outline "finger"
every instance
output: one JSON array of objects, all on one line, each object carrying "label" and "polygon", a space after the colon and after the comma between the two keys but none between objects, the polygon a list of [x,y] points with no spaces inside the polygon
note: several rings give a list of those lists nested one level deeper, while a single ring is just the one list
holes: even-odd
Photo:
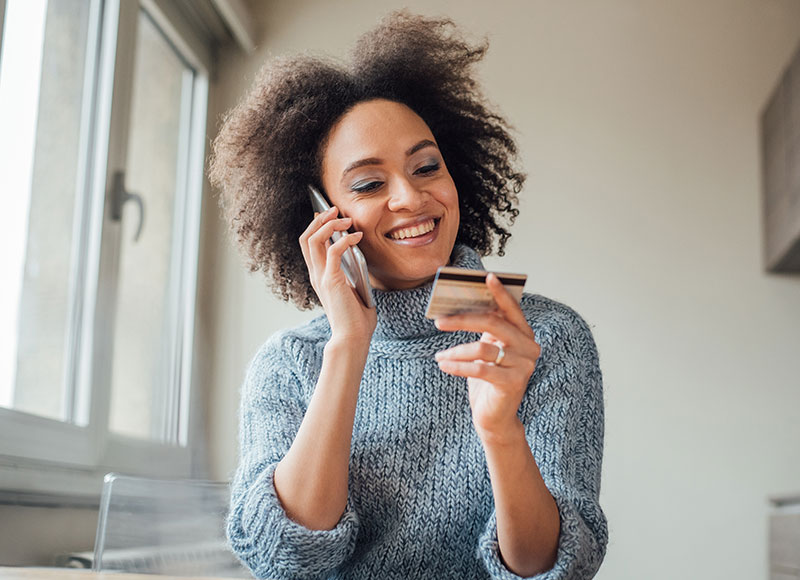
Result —
[{"label": "finger", "polygon": [[[489,363],[493,363],[498,357],[500,353],[500,346],[489,342],[478,341],[470,343],[462,344],[443,351],[437,352],[435,358],[437,361],[446,359],[458,361],[471,361],[482,360]],[[503,366],[513,366],[513,355],[504,349],[505,354],[503,361]]]},{"label": "finger", "polygon": [[299,239],[302,244],[305,241],[326,222],[334,218],[338,215],[336,206],[334,206],[324,212],[319,213],[315,212],[314,217],[301,235]]},{"label": "finger", "polygon": [[327,251],[326,262],[326,274],[329,276],[335,275],[336,271],[341,271],[341,265],[342,257],[347,249],[357,244],[363,236],[363,232],[359,231],[358,232],[350,233],[344,236],[336,242],[330,245]]},{"label": "finger", "polygon": [[325,271],[326,255],[333,233],[337,231],[345,231],[352,223],[352,218],[339,218],[337,219],[331,219],[320,226],[315,232],[311,234],[308,240],[309,253],[314,267],[317,271],[321,272]]},{"label": "finger", "polygon": [[507,367],[499,367],[482,362],[456,361],[448,359],[438,361],[439,369],[450,375],[484,380],[495,385],[502,385],[512,383],[517,371]]},{"label": "finger", "polygon": [[446,360],[458,362],[474,362],[481,361],[486,364],[507,368],[512,368],[529,378],[535,369],[537,359],[525,353],[517,353],[507,348],[503,348],[503,356],[499,365],[495,363],[501,352],[500,345],[481,342],[476,342],[457,346],[447,350],[436,353],[435,358],[437,362]]},{"label": "finger", "polygon": [[499,279],[495,273],[488,273],[486,280],[486,284],[498,306],[498,309],[503,315],[523,332],[532,334],[532,330],[525,317],[516,298],[508,291]]},{"label": "finger", "polygon": [[301,247],[301,250],[307,265],[310,269],[312,266],[311,257],[308,245],[310,236],[319,229],[319,227],[327,221],[334,218],[337,215],[335,206],[326,211],[321,213],[315,213],[314,217],[300,236],[298,241]]},{"label": "finger", "polygon": [[352,218],[348,217],[337,218],[327,221],[323,224],[314,232],[309,236],[308,240],[309,246],[316,244],[324,244],[325,240],[330,239],[333,234],[338,231],[342,232],[348,229],[352,224]]},{"label": "finger", "polygon": [[502,316],[497,316],[490,313],[465,313],[436,319],[435,324],[438,329],[444,331],[455,331],[460,330],[481,333],[488,333],[504,344],[509,345],[522,341],[531,340],[531,336],[523,332],[515,325]]},{"label": "finger", "polygon": [[332,244],[331,236],[337,231],[344,232],[352,223],[351,218],[330,219],[309,237],[309,250],[312,260],[317,271],[322,272],[326,269],[327,251]]}]

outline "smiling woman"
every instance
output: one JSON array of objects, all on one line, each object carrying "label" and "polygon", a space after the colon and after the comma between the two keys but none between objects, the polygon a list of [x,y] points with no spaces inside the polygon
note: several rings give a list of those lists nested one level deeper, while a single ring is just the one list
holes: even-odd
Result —
[{"label": "smiling woman", "polygon": [[458,193],[429,128],[420,117],[405,105],[391,101],[380,99],[357,104],[334,125],[329,134],[322,155],[322,183],[331,200],[345,216],[351,217],[353,228],[364,233],[359,245],[370,267],[370,276],[374,288],[411,289],[433,279],[438,267],[447,263],[458,233],[459,221]]},{"label": "smiling woman", "polygon": [[[517,216],[516,201],[526,176],[515,167],[516,145],[503,118],[492,111],[474,85],[473,69],[487,51],[487,44],[471,44],[446,20],[423,20],[401,12],[358,40],[348,66],[308,56],[283,56],[266,63],[250,92],[227,116],[214,145],[214,154],[209,174],[212,182],[224,192],[220,200],[252,271],[267,273],[277,294],[305,309],[319,304],[298,244],[285,242],[298,239],[308,225],[309,205],[306,194],[308,183],[325,188],[322,179],[322,156],[332,128],[357,104],[380,98],[405,105],[423,121],[446,163],[459,195],[460,222],[457,239],[485,256],[495,250],[502,256],[510,233],[507,228]],[[366,160],[372,153],[355,154],[347,163]]]},{"label": "smiling woman", "polygon": [[[302,307],[321,304],[325,313],[304,326],[274,334],[252,360],[242,392],[239,467],[234,478],[227,532],[233,550],[258,578],[537,578],[544,580],[592,577],[602,561],[607,541],[606,519],[598,503],[603,439],[602,382],[596,348],[587,325],[574,311],[547,298],[526,294],[517,302],[493,274],[485,282],[499,308],[492,313],[464,314],[431,321],[423,316],[433,277],[440,266],[483,269],[480,257],[496,249],[502,255],[524,176],[515,169],[516,148],[504,120],[487,106],[472,76],[487,47],[464,41],[450,20],[432,20],[400,12],[361,38],[347,67],[304,57],[268,61],[250,94],[228,116],[217,140],[210,175],[252,269],[270,274],[276,293]],[[341,269],[342,255],[356,243],[365,255],[376,308],[366,308]],[[333,208],[313,216],[306,193],[309,184],[325,192]],[[332,242],[333,233],[351,232]]]}]

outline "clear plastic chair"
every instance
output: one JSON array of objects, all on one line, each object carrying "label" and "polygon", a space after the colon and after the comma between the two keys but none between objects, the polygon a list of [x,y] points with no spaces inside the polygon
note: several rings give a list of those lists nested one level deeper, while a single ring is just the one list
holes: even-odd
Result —
[{"label": "clear plastic chair", "polygon": [[250,577],[249,573],[226,547],[224,524],[229,502],[229,487],[227,483],[196,480],[161,480],[128,476],[111,473],[105,477],[99,515],[92,567],[93,571],[118,571],[186,576]]}]

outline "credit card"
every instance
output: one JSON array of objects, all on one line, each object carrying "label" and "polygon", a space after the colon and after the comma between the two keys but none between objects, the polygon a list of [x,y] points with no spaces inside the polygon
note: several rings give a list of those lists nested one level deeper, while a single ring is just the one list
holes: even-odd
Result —
[{"label": "credit card", "polygon": [[[434,319],[445,316],[467,312],[482,312],[496,309],[497,305],[485,283],[488,272],[481,270],[472,270],[445,266],[438,269],[425,314],[427,318]],[[499,280],[518,302],[522,299],[524,285],[527,279],[527,274],[495,273]]]}]

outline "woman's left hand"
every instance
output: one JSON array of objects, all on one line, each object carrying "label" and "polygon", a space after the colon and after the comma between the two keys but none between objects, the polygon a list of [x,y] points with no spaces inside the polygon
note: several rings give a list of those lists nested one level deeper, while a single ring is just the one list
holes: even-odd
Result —
[{"label": "woman's left hand", "polygon": [[505,288],[494,274],[488,274],[486,283],[498,306],[496,311],[489,313],[468,313],[436,319],[436,326],[442,331],[455,331],[459,330],[483,333],[479,341],[456,346],[436,354],[436,359],[442,371],[455,376],[467,377],[470,404],[475,428],[482,441],[505,442],[518,435],[520,425],[517,412],[541,351],[540,346],[517,301]]}]

